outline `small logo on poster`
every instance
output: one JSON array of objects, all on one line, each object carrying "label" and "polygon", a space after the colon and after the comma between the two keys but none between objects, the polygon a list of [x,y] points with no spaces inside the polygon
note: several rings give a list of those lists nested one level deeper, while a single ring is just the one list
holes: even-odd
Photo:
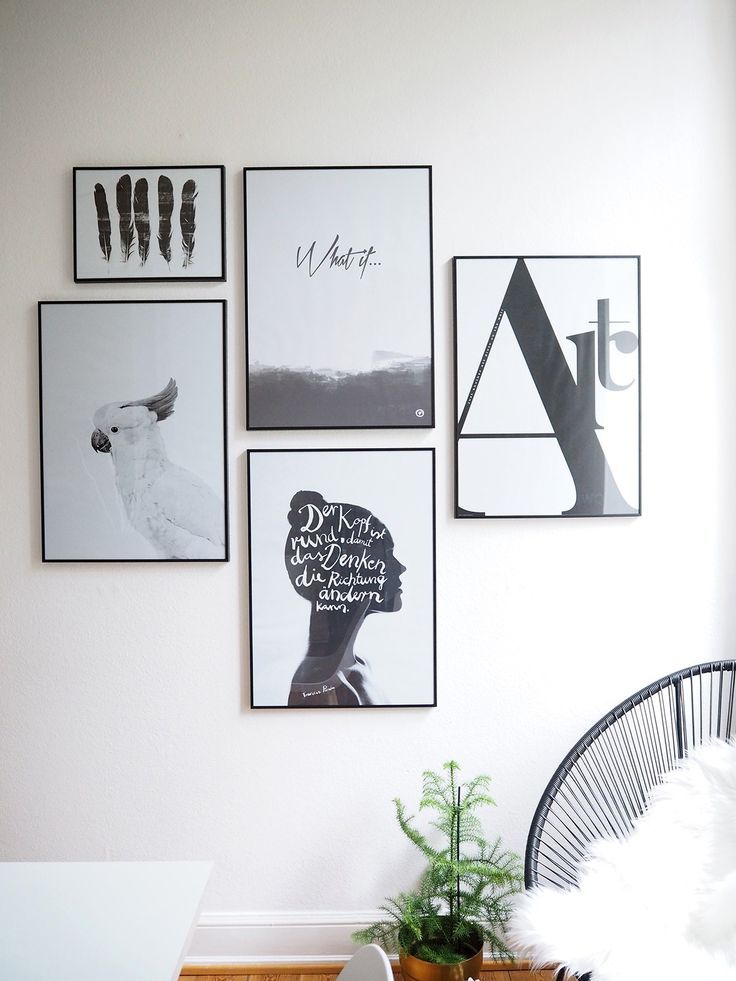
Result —
[{"label": "small logo on poster", "polygon": [[425,414],[424,410],[420,408],[416,409],[415,414],[417,418],[423,418]]}]

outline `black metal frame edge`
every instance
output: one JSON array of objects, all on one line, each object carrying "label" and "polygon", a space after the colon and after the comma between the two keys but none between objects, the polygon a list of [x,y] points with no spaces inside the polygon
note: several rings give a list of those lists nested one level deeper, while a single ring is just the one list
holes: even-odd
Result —
[{"label": "black metal frame edge", "polygon": [[[37,302],[38,365],[39,402],[39,423],[41,515],[41,562],[51,564],[63,563],[106,564],[112,563],[219,564],[230,561],[229,469],[228,462],[228,415],[227,400],[228,396],[227,347],[227,299],[192,298],[184,299],[54,300]],[[43,445],[43,340],[42,308],[46,306],[118,304],[175,304],[179,303],[220,305],[222,312],[222,335],[223,421],[223,501],[225,525],[225,557],[221,559],[185,559],[125,558],[117,559],[89,558],[50,559],[46,557],[46,533],[44,464]]]},{"label": "black metal frame edge", "polygon": [[[246,452],[246,460],[248,567],[249,631],[249,706],[252,711],[315,711],[393,709],[407,708],[414,709],[433,708],[437,706],[437,617],[436,536],[436,453],[434,447],[373,447],[273,448],[249,448]],[[252,515],[251,502],[251,454],[294,453],[316,453],[381,452],[414,452],[430,454],[432,479],[431,486],[432,553],[433,647],[433,701],[426,703],[393,704],[365,706],[327,706],[309,705],[299,706],[277,705],[255,705],[253,678],[253,598],[252,594],[253,572],[251,540]]]},{"label": "black metal frame edge", "polygon": [[[73,252],[74,282],[78,284],[134,283],[195,282],[227,282],[226,229],[226,165],[218,164],[163,165],[84,166],[76,166],[72,167]],[[199,277],[187,276],[149,277],[78,277],[77,248],[77,185],[76,176],[78,171],[164,170],[195,170],[209,170],[218,169],[220,173],[220,212],[221,230],[220,241],[222,274],[218,276],[205,276]]]},{"label": "black metal frame edge", "polygon": [[[246,430],[254,432],[294,432],[348,430],[402,430],[406,431],[436,429],[435,375],[434,269],[432,164],[402,164],[396,165],[384,164],[380,165],[325,165],[303,166],[249,166],[243,168],[243,209],[245,328],[245,390]],[[430,295],[430,341],[431,365],[430,421],[419,424],[348,426],[333,425],[329,426],[255,426],[250,423],[249,336],[248,327],[248,265],[247,172],[281,171],[378,170],[402,170],[428,170],[429,220],[429,273]]]},{"label": "black metal frame edge", "polygon": [[560,259],[564,260],[571,259],[641,259],[640,254],[559,254],[537,254],[497,255],[459,255],[453,256],[453,261],[457,260],[518,259]]},{"label": "black metal frame edge", "polygon": [[376,164],[354,165],[336,165],[288,165],[284,166],[272,165],[243,167],[244,171],[292,171],[315,170],[373,170],[422,169],[431,169],[431,164]]},{"label": "black metal frame edge", "polygon": [[[454,498],[453,517],[458,520],[550,519],[588,519],[640,517],[642,513],[642,438],[641,343],[641,255],[634,254],[590,255],[526,255],[457,255],[452,257],[453,358],[453,400],[454,482]],[[459,497],[459,453],[458,414],[458,346],[457,297],[457,261],[500,259],[521,259],[635,259],[637,268],[637,299],[638,333],[637,366],[639,383],[638,390],[638,509],[634,515],[628,513],[592,515],[517,514],[492,515],[460,514]]]}]

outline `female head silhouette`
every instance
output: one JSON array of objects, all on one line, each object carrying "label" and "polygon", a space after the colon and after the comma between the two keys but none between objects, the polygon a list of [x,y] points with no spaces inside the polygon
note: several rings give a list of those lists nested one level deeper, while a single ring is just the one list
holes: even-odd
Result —
[{"label": "female head silhouette", "polygon": [[385,525],[368,510],[356,505],[326,502],[321,494],[311,491],[300,491],[292,498],[289,516],[290,531],[286,541],[285,556],[286,567],[294,589],[318,611],[349,615],[362,606],[366,614],[376,612],[394,612],[401,607],[401,575],[406,569],[395,557],[393,540]]},{"label": "female head silhouette", "polygon": [[[285,546],[285,564],[292,585],[296,592],[311,604],[309,643],[305,657],[295,675],[292,687],[307,686],[317,681],[331,681],[338,671],[360,699],[357,704],[374,704],[366,689],[366,663],[353,652],[355,637],[366,616],[376,612],[397,612],[402,606],[401,574],[407,570],[394,555],[394,542],[387,528],[371,511],[357,505],[326,501],[318,492],[303,490],[292,497],[288,518],[290,527]],[[315,701],[309,704],[356,704],[356,702]]]}]

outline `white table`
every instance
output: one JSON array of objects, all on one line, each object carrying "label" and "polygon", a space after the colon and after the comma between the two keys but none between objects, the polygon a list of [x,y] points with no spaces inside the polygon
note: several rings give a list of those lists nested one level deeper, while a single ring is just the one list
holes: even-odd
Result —
[{"label": "white table", "polygon": [[0,863],[0,978],[15,981],[175,981],[177,977],[196,922],[212,862],[71,862],[67,863]]}]

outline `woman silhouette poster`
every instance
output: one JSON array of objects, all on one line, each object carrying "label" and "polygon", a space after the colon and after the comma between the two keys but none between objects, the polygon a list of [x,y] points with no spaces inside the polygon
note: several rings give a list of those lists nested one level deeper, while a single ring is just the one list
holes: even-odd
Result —
[{"label": "woman silhouette poster", "polygon": [[436,704],[435,635],[434,449],[339,450],[252,450],[248,452],[251,685],[251,708],[309,708],[431,706]]}]

